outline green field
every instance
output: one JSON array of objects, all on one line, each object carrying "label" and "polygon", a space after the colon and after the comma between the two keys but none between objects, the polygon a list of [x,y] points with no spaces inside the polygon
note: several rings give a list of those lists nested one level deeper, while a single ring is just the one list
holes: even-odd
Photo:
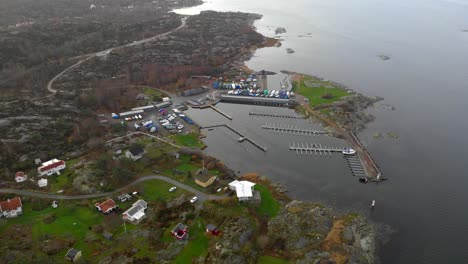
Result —
[{"label": "green field", "polygon": [[188,134],[184,135],[180,134],[169,137],[175,141],[177,145],[182,146],[198,148],[203,148],[205,145],[198,139],[198,135],[191,133],[193,134]]},{"label": "green field", "polygon": [[172,199],[178,197],[183,193],[190,193],[180,188],[173,192],[168,192],[169,188],[173,187],[174,185],[163,181],[157,180],[153,180],[151,181],[147,181],[141,184],[143,198],[147,201],[163,201]]},{"label": "green field", "polygon": [[[327,104],[339,101],[342,97],[350,95],[348,92],[338,87],[330,81],[324,81],[310,76],[304,75],[300,82],[293,82],[293,90],[309,99],[309,103],[311,107],[314,107],[323,104]],[[322,98],[325,94],[329,94],[332,96],[329,98]]]},{"label": "green field", "polygon": [[257,263],[260,264],[289,264],[290,262],[286,260],[270,256],[264,256],[260,257]]},{"label": "green field", "polygon": [[280,207],[280,205],[273,196],[267,187],[257,184],[256,186],[255,184],[255,189],[259,191],[261,196],[261,201],[260,206],[256,209],[258,214],[262,216],[267,215],[265,216],[274,217],[278,214]]}]

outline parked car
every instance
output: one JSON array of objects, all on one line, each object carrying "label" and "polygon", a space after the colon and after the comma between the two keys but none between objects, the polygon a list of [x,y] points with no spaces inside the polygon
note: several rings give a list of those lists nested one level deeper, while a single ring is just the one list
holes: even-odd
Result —
[{"label": "parked car", "polygon": [[174,186],[170,188],[169,191],[169,192],[173,192],[178,188]]},{"label": "parked car", "polygon": [[198,199],[197,195],[196,197],[195,195],[190,201],[190,203],[195,203]]}]

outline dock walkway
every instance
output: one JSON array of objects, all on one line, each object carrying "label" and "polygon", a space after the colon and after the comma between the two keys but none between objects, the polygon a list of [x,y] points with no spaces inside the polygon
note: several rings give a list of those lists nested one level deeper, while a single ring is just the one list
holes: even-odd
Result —
[{"label": "dock walkway", "polygon": [[209,105],[210,109],[211,108],[222,115],[230,120],[234,119],[229,115],[225,113],[216,107],[212,105]]},{"label": "dock walkway", "polygon": [[241,142],[245,141],[249,141],[251,144],[255,146],[266,153],[267,149],[265,146],[262,146],[260,145],[250,138],[245,136],[241,133],[232,127],[226,124],[219,124],[217,125],[213,125],[200,127],[203,129],[215,128],[220,127],[225,127],[229,129],[238,135],[239,135],[242,140],[241,141]]},{"label": "dock walkway", "polygon": [[342,153],[345,148],[346,147],[329,147],[323,146],[320,144],[313,144],[309,145],[309,143],[294,143],[289,147],[291,151],[296,151],[297,154],[303,154],[307,155],[310,154],[321,155],[325,155],[329,154],[331,156],[332,152],[338,152]]},{"label": "dock walkway", "polygon": [[304,117],[297,116],[295,115],[279,114],[271,113],[253,112],[249,112],[249,115],[254,116],[268,117],[283,118],[300,119],[304,119]]},{"label": "dock walkway", "polygon": [[288,125],[280,125],[268,124],[261,127],[264,129],[269,130],[274,132],[283,133],[288,133],[302,135],[320,135],[327,134],[327,132],[326,131],[322,131],[310,129],[303,129],[295,127]]}]

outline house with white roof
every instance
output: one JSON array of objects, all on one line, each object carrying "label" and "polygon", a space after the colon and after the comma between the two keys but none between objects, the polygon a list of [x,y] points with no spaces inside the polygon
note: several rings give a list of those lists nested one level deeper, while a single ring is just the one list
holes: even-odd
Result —
[{"label": "house with white roof", "polygon": [[26,181],[27,177],[28,176],[24,173],[25,172],[20,171],[16,172],[15,177],[15,181],[18,183]]},{"label": "house with white roof", "polygon": [[38,185],[40,188],[45,187],[48,185],[48,180],[44,178],[42,178],[38,180]]},{"label": "house with white roof", "polygon": [[42,164],[38,169],[38,172],[40,176],[45,176],[43,175],[50,176],[56,174],[60,175],[60,170],[62,170],[66,168],[66,166],[65,161],[56,159],[53,159],[43,163]]},{"label": "house with white roof", "polygon": [[254,195],[254,189],[255,183],[254,183],[247,181],[240,181],[236,180],[230,183],[229,184],[229,188],[234,191],[236,191],[237,196],[240,202],[241,201],[245,201],[253,199]]},{"label": "house with white roof", "polygon": [[124,220],[125,220],[134,224],[138,224],[145,216],[145,212],[147,208],[147,203],[143,200],[139,199],[141,200],[136,201],[131,207],[122,214]]}]

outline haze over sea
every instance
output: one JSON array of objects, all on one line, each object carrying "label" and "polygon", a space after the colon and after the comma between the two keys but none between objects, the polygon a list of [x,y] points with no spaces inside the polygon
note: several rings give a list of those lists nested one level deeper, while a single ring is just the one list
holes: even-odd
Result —
[{"label": "haze over sea", "polygon": [[[376,185],[342,184],[334,177],[327,187],[330,191],[321,193],[322,199],[329,201],[337,207],[366,209],[373,198],[377,201],[376,210],[369,215],[374,221],[386,223],[397,229],[390,241],[381,251],[383,263],[437,263],[468,264],[468,212],[466,204],[468,200],[468,174],[465,166],[468,149],[468,120],[465,115],[468,111],[468,38],[468,13],[468,0],[395,0],[391,1],[375,0],[288,0],[212,0],[200,6],[176,11],[185,14],[193,14],[203,10],[234,11],[261,13],[264,17],[255,24],[260,33],[273,37],[276,27],[284,27],[288,32],[280,35],[283,40],[280,48],[266,48],[258,50],[247,65],[256,70],[266,69],[274,71],[289,70],[316,75],[342,83],[364,94],[385,97],[382,103],[394,106],[395,110],[390,110],[386,107],[376,107],[368,110],[377,117],[359,136],[374,156],[389,181]],[[295,190],[289,186],[291,196],[304,199],[315,197],[301,191],[295,195]],[[389,138],[385,134],[390,131],[398,133],[398,139]],[[374,133],[384,134],[384,139],[373,138]],[[380,60],[379,54],[390,56],[390,60]],[[324,186],[309,186],[310,190],[319,189]],[[292,54],[287,54],[286,47],[296,51]]]}]

